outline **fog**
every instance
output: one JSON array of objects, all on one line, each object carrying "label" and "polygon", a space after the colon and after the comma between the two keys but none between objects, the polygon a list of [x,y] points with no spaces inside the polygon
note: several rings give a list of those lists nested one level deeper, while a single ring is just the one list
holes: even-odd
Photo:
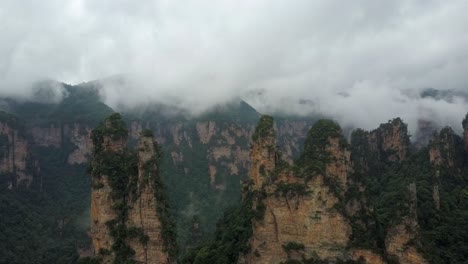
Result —
[{"label": "fog", "polygon": [[[61,1],[57,0],[1,0],[0,8],[0,96],[27,97],[31,95],[31,84],[48,78],[73,84],[103,79],[102,99],[115,109],[121,106],[129,107],[151,102],[165,102],[179,104],[196,114],[237,97],[244,99],[262,113],[278,112],[303,115],[318,113],[333,117],[342,124],[371,128],[396,116],[402,117],[414,132],[418,118],[434,120],[438,125],[451,125],[459,131],[461,120],[468,110],[467,99],[460,96],[447,101],[420,97],[419,93],[426,88],[468,92],[468,33],[467,1],[404,0],[384,1],[363,0],[351,1],[325,0],[253,0],[217,1],[195,0],[174,1],[86,0]],[[125,76],[125,82],[116,82],[105,78],[116,75]]]}]

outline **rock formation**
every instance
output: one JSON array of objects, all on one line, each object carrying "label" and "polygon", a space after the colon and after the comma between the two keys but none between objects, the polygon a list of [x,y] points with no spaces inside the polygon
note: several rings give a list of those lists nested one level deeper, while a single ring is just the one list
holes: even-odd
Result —
[{"label": "rock formation", "polygon": [[33,175],[38,173],[39,169],[38,163],[32,159],[30,151],[30,144],[27,139],[25,132],[17,118],[4,112],[0,112],[0,175],[3,175],[0,178],[1,183],[6,184],[10,189],[19,185],[22,184],[29,186],[33,179]]},{"label": "rock formation", "polygon": [[[346,259],[346,247],[351,228],[347,220],[337,209],[349,171],[349,154],[344,145],[340,145],[340,137],[335,124],[319,121],[310,131],[326,131],[323,137],[327,140],[320,145],[318,141],[308,139],[301,163],[306,164],[313,160],[318,161],[310,166],[303,166],[301,171],[292,170],[286,163],[278,160],[275,143],[272,117],[262,117],[254,135],[252,150],[252,165],[250,174],[254,190],[265,193],[265,198],[258,199],[255,204],[256,210],[264,210],[263,218],[253,221],[253,235],[250,242],[251,252],[245,258],[245,263],[277,263],[291,259],[303,260],[318,257],[324,259]],[[327,163],[326,160],[334,160],[334,163]]]},{"label": "rock formation", "polygon": [[93,148],[91,137],[91,129],[88,124],[80,123],[73,123],[69,124],[65,123],[66,124],[51,124],[47,126],[35,126],[30,129],[33,141],[36,146],[46,147],[54,149],[65,149],[69,151],[67,159],[68,164],[73,165],[77,164],[78,165],[87,163]]},{"label": "rock formation", "polygon": [[91,167],[93,186],[91,202],[91,234],[95,255],[105,263],[121,263],[132,259],[136,263],[175,263],[175,245],[174,228],[171,221],[164,192],[164,186],[161,181],[159,173],[159,148],[150,131],[145,131],[141,133],[137,154],[126,148],[127,131],[119,115],[115,114],[106,119],[104,124],[93,131],[94,152]]},{"label": "rock formation", "polygon": [[462,140],[451,128],[447,127],[441,130],[440,133],[434,135],[429,144],[429,160],[434,169],[433,194],[434,203],[437,210],[440,210],[440,194],[439,190],[441,182],[441,177],[451,177],[448,175],[441,175],[441,172],[447,169],[451,171],[460,171],[463,163],[463,147]]},{"label": "rock formation", "polygon": [[[400,119],[396,119],[369,133],[364,131],[360,132],[361,145],[350,148],[341,134],[341,128],[335,123],[328,120],[320,120],[310,129],[304,148],[304,152],[293,166],[281,160],[275,144],[275,133],[272,117],[264,116],[260,121],[253,136],[253,144],[251,150],[250,186],[247,192],[255,196],[252,205],[256,216],[252,220],[252,236],[249,242],[250,252],[240,258],[240,263],[279,263],[287,261],[295,261],[300,264],[318,260],[362,262],[371,263],[386,263],[392,259],[402,263],[427,263],[420,252],[410,242],[418,240],[418,227],[416,209],[416,184],[410,183],[403,192],[409,193],[410,198],[406,203],[409,208],[408,213],[394,212],[402,216],[403,220],[389,225],[385,233],[385,241],[367,241],[368,249],[356,243],[356,236],[365,237],[375,240],[376,232],[372,227],[373,221],[371,216],[374,209],[366,190],[366,180],[361,178],[356,173],[356,169],[365,177],[374,177],[376,162],[401,162],[407,157],[409,142],[406,126]],[[379,244],[384,244],[380,251],[375,249]],[[357,152],[351,159],[351,150]]]},{"label": "rock formation", "polygon": [[371,139],[373,149],[376,150],[379,155],[383,156],[382,159],[387,159],[391,161],[404,160],[407,156],[408,151],[410,142],[408,134],[407,127],[400,118],[396,118],[385,124],[381,124],[379,128],[370,132],[370,141]]}]

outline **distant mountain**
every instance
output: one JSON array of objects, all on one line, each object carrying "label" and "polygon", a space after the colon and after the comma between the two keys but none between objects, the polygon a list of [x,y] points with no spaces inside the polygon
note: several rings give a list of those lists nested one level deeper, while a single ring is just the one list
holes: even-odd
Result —
[{"label": "distant mountain", "polygon": [[460,98],[466,101],[468,101],[468,92],[461,91],[447,90],[440,90],[432,88],[428,88],[423,90],[420,94],[421,98],[432,98],[436,100],[443,100],[448,102],[452,102],[456,98]]}]

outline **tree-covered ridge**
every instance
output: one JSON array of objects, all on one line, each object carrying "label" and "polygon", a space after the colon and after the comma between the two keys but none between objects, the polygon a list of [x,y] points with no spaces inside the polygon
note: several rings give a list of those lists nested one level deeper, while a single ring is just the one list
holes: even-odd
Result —
[{"label": "tree-covered ridge", "polygon": [[[111,108],[102,102],[97,87],[86,85],[70,85],[61,83],[57,83],[53,85],[60,87],[61,95],[57,95],[55,91],[50,87],[42,87],[39,99],[37,95],[30,99],[25,101],[16,101],[8,98],[4,99],[7,103],[9,111],[20,117],[30,125],[47,125],[50,123],[71,123],[78,122],[87,123],[92,125],[96,125],[114,111]],[[50,100],[52,97],[57,97],[59,100]]]}]

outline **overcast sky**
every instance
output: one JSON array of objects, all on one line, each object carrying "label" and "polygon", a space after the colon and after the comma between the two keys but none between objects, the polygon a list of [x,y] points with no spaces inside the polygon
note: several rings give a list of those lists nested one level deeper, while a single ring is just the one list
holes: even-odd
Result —
[{"label": "overcast sky", "polygon": [[[417,119],[421,117],[432,118],[443,124],[455,125],[459,130],[461,120],[468,109],[467,103],[459,97],[451,102],[422,99],[416,96],[421,89],[431,87],[438,89],[468,90],[468,0],[401,0],[383,1],[369,0],[344,1],[330,0],[234,0],[230,1],[180,0],[143,1],[125,0],[0,0],[0,95],[27,95],[32,82],[44,79],[53,79],[73,84],[120,74],[131,76],[129,85],[122,87],[107,85],[103,91],[104,100],[112,106],[119,104],[133,105],[156,100],[176,100],[197,112],[235,97],[242,97],[262,112],[283,111],[294,113],[306,113],[312,110],[331,115],[343,124],[353,124],[370,129],[394,116],[401,116],[414,128]],[[301,100],[307,104],[296,104]]]}]

